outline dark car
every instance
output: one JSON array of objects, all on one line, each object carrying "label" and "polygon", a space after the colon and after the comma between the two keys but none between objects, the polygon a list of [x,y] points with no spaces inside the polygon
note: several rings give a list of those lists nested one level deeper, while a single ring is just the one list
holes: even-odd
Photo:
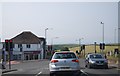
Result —
[{"label": "dark car", "polygon": [[88,54],[86,57],[85,63],[85,67],[90,68],[103,68],[107,69],[108,67],[108,60],[101,54]]}]

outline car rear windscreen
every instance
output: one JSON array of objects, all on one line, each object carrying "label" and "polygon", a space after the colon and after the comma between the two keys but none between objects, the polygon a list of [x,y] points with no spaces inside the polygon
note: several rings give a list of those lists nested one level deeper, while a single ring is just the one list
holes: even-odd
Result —
[{"label": "car rear windscreen", "polygon": [[76,55],[73,53],[56,53],[53,58],[56,59],[65,59],[76,58]]},{"label": "car rear windscreen", "polygon": [[103,58],[103,56],[101,55],[90,55],[90,58],[96,58],[94,59],[99,58]]}]

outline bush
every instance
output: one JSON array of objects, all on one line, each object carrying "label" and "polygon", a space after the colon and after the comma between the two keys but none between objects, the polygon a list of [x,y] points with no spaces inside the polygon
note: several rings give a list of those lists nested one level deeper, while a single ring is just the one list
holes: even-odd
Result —
[{"label": "bush", "polygon": [[60,50],[63,51],[70,51],[68,47],[64,47]]}]

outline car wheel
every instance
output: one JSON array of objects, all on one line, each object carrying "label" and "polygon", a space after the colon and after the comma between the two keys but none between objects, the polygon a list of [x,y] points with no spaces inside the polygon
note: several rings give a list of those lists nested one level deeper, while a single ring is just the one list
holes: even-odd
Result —
[{"label": "car wheel", "polygon": [[87,68],[87,65],[85,65],[85,68]]},{"label": "car wheel", "polygon": [[87,66],[90,70],[91,68],[91,67],[89,63]]},{"label": "car wheel", "polygon": [[50,73],[50,76],[57,76],[53,73]]},{"label": "car wheel", "polygon": [[108,65],[107,66],[106,64],[105,69],[108,69]]}]

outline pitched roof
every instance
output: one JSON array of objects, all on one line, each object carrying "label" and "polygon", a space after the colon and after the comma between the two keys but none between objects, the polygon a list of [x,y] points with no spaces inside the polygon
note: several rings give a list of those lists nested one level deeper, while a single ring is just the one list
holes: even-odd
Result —
[{"label": "pitched roof", "polygon": [[20,44],[37,44],[41,42],[42,41],[44,40],[41,40],[45,38],[41,38],[41,39],[31,32],[29,31],[25,31],[23,32],[10,40],[14,41],[13,42],[13,43]]}]

